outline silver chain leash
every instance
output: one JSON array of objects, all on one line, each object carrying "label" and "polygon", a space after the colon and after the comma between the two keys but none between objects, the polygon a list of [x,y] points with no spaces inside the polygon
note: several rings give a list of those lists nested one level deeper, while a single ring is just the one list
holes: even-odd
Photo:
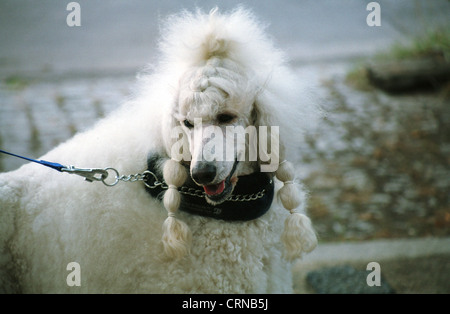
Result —
[{"label": "silver chain leash", "polygon": [[[153,189],[157,187],[161,187],[163,189],[168,189],[168,185],[163,181],[159,180],[159,178],[152,172],[148,170],[141,173],[126,175],[119,175],[119,173],[116,169],[112,168],[105,168],[102,173],[101,180],[105,185],[111,187],[117,185],[119,181],[128,182],[132,182],[143,181],[144,185],[149,188]],[[248,201],[253,201],[262,198],[265,194],[265,189],[256,193],[251,194],[239,195],[232,195],[226,200],[235,202]],[[205,192],[202,190],[189,187],[182,186],[179,191],[183,194],[202,198],[205,197]],[[109,175],[109,170],[115,174],[115,181],[111,183],[105,181]],[[153,184],[149,184],[147,181],[150,175],[154,180]]]}]

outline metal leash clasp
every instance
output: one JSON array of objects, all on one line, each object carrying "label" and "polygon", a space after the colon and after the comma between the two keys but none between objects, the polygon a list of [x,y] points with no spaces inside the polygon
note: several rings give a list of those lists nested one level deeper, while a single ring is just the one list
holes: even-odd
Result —
[{"label": "metal leash clasp", "polygon": [[[154,188],[159,185],[163,185],[163,183],[158,181],[158,179],[155,174],[147,170],[142,173],[135,174],[126,176],[124,175],[120,176],[118,171],[114,168],[109,167],[105,168],[77,168],[71,165],[69,166],[64,166],[61,170],[62,172],[66,172],[70,174],[75,174],[84,177],[86,181],[90,182],[97,181],[101,181],[105,185],[109,187],[115,186],[119,181],[130,182],[143,181],[146,186],[150,188]],[[155,180],[152,187],[146,181],[148,175],[152,175]],[[107,182],[106,180],[110,174],[114,177],[113,181]]]},{"label": "metal leash clasp", "polygon": [[93,168],[77,168],[71,165],[65,167],[61,169],[62,172],[66,172],[70,174],[75,174],[84,177],[86,181],[90,182],[97,181],[104,181],[108,176],[108,174],[107,169]]}]

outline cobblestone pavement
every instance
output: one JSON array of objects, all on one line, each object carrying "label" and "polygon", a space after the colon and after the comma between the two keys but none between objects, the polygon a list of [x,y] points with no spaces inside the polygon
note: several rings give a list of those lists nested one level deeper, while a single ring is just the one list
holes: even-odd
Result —
[{"label": "cobblestone pavement", "polygon": [[[58,144],[68,139],[76,133],[85,130],[93,125],[97,120],[106,115],[120,105],[129,96],[134,77],[130,76],[65,79],[57,81],[21,81],[20,79],[0,82],[0,146],[5,150],[21,155],[37,158]],[[4,156],[0,156],[0,171],[7,171],[12,170],[23,164],[22,160]]]},{"label": "cobblestone pavement", "polygon": [[[298,67],[298,71],[321,99],[320,103],[328,114],[309,136],[299,155],[299,175],[310,192],[309,212],[322,241],[358,240],[380,238],[442,236],[450,235],[450,207],[449,203],[450,177],[450,107],[449,99],[442,93],[421,93],[392,96],[376,90],[358,91],[345,84],[345,74],[352,65],[332,63]],[[4,81],[0,83],[0,145],[2,149],[36,158],[73,135],[90,127],[100,118],[108,114],[130,96],[134,81],[134,74],[106,77],[66,79],[55,81]],[[0,171],[11,171],[24,163],[20,160],[0,155]]]},{"label": "cobblestone pavement", "polygon": [[301,153],[300,163],[304,166],[300,175],[310,191],[309,211],[322,241],[345,240],[361,240],[377,238],[444,236],[450,234],[450,204],[449,200],[450,182],[450,101],[448,88],[432,93],[419,92],[400,95],[389,95],[374,89],[359,92],[345,83],[345,66],[340,68],[335,66],[319,77],[321,94],[324,98],[322,104],[328,115],[317,127],[316,133],[308,137],[308,145]]}]

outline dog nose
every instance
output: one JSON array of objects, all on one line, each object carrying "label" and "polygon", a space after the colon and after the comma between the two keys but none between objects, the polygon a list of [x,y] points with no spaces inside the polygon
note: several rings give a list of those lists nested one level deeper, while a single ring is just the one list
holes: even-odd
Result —
[{"label": "dog nose", "polygon": [[208,163],[200,162],[192,169],[192,178],[196,183],[204,185],[211,183],[214,179],[216,175],[216,166],[212,164]]}]

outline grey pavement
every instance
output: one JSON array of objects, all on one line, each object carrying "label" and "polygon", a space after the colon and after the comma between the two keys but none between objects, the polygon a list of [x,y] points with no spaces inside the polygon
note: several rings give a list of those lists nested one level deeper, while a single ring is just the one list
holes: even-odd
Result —
[{"label": "grey pavement", "polygon": [[40,0],[38,5],[26,0],[1,0],[0,5],[0,78],[10,75],[52,77],[65,74],[71,76],[108,74],[120,72],[132,73],[156,57],[155,46],[161,21],[166,15],[178,12],[182,9],[193,9],[197,6],[207,11],[217,5],[224,10],[230,10],[240,3],[253,10],[260,19],[269,25],[269,30],[277,44],[287,51],[293,62],[307,63],[367,56],[388,46],[397,41],[403,42],[415,35],[422,34],[430,29],[447,25],[450,4],[444,0],[423,1],[415,0],[379,0],[381,8],[381,27],[368,27],[366,21],[367,14],[366,5],[371,1],[349,0],[344,1],[322,0],[251,0],[203,1],[169,0],[161,1],[135,0],[131,1],[113,0],[78,0],[81,7],[81,27],[67,27],[66,22],[68,1]]},{"label": "grey pavement", "polygon": [[[359,63],[396,42],[409,42],[412,37],[436,28],[449,28],[450,2],[444,0],[426,1],[380,1],[382,27],[368,27],[366,23],[366,1],[353,0],[343,1],[251,0],[243,3],[269,24],[268,29],[280,47],[286,51],[296,70],[329,113],[326,123],[317,126],[311,142],[302,149],[300,177],[310,190],[311,215],[321,239],[318,249],[293,267],[296,293],[317,293],[307,280],[308,273],[333,267],[348,266],[362,274],[368,262],[379,262],[384,280],[398,293],[449,293],[450,261],[450,216],[448,194],[450,187],[448,160],[450,149],[449,140],[438,135],[448,129],[450,116],[448,102],[434,95],[419,94],[394,96],[377,91],[363,92],[354,90],[345,84],[345,75]],[[67,1],[45,0],[36,2],[21,0],[1,0],[0,5],[0,149],[36,158],[77,133],[91,127],[132,95],[136,73],[155,58],[159,21],[167,14],[197,5],[207,11],[216,4],[228,11],[241,1],[161,1],[81,0],[81,27],[70,27],[65,24]],[[0,171],[14,170],[24,163],[20,160],[0,155]],[[401,150],[410,134],[421,141],[411,143],[411,150]],[[402,126],[407,122],[414,126],[406,131]],[[353,293],[342,286],[341,292]],[[338,286],[330,280],[330,288]],[[407,160],[402,154],[415,157]],[[426,154],[423,150],[433,151],[432,155]]]}]

